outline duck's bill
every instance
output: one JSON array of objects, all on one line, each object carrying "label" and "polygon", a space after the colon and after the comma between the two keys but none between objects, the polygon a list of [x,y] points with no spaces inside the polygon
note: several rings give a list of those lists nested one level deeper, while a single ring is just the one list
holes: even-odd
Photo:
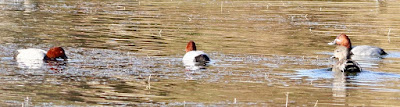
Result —
[{"label": "duck's bill", "polygon": [[58,61],[68,61],[68,57],[66,56],[62,56],[55,59]]},{"label": "duck's bill", "polygon": [[336,45],[337,39],[335,39],[335,40],[327,44],[330,45]]},{"label": "duck's bill", "polygon": [[64,55],[59,58],[61,58],[65,61],[67,61],[68,57],[65,55]]}]

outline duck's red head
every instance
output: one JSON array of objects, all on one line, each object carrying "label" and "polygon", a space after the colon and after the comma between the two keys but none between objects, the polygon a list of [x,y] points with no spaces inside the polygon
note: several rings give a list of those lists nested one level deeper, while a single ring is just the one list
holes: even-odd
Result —
[{"label": "duck's red head", "polygon": [[47,53],[44,59],[47,60],[56,60],[56,58],[61,58],[65,60],[68,58],[65,53],[64,49],[61,47],[53,47],[48,50],[50,51],[47,51]]},{"label": "duck's red head", "polygon": [[330,43],[327,44],[334,45],[335,45],[335,44],[339,46],[343,46],[349,48],[350,49],[352,47],[351,42],[349,38],[346,34],[339,34],[341,35],[337,36],[335,40]]},{"label": "duck's red head", "polygon": [[196,51],[196,46],[194,42],[195,41],[190,40],[192,41],[189,41],[186,47],[186,52],[192,51]]}]

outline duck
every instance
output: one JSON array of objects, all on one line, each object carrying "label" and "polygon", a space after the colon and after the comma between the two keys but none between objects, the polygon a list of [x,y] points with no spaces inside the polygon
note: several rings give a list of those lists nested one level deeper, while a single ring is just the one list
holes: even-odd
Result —
[{"label": "duck", "polygon": [[65,62],[68,58],[65,53],[64,49],[61,47],[52,47],[46,52],[45,50],[39,49],[34,48],[22,49],[17,50],[17,55],[13,58],[16,59],[19,68],[38,69],[42,67],[45,62],[56,61],[57,61],[57,58],[62,58]]},{"label": "duck", "polygon": [[196,47],[195,42],[191,40],[191,41],[188,42],[185,51],[186,49],[186,54],[183,56],[182,61],[183,62],[185,66],[189,67],[198,66],[205,66],[210,62],[210,58],[207,54],[202,51],[197,51]]},{"label": "duck", "polygon": [[17,60],[37,60],[52,61],[56,61],[58,57],[59,58],[66,60],[68,59],[68,58],[65,53],[64,49],[61,47],[53,47],[49,49],[50,50],[46,52],[45,50],[39,49],[34,48],[22,49],[17,50],[17,56],[14,58]]},{"label": "duck", "polygon": [[361,66],[355,61],[350,59],[350,52],[349,48],[348,48],[344,46],[337,46],[335,50],[334,51],[334,56],[331,58],[335,58],[338,59],[337,63],[333,65],[333,70],[337,71],[346,72],[361,72],[362,70]]},{"label": "duck", "polygon": [[336,37],[336,39],[329,43],[327,44],[332,45],[343,46],[349,49],[350,51],[350,55],[360,56],[375,57],[382,57],[383,55],[387,55],[387,53],[381,48],[374,46],[365,45],[357,46],[352,47],[351,41],[347,35],[342,33]]}]

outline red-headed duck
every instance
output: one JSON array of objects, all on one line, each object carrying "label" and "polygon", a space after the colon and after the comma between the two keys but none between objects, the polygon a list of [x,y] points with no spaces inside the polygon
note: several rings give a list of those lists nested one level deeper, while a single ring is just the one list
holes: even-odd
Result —
[{"label": "red-headed duck", "polygon": [[183,58],[182,60],[185,66],[204,66],[211,61],[210,60],[210,59],[207,54],[202,51],[198,51],[196,50],[196,46],[194,41],[189,41],[186,47],[186,53]]},{"label": "red-headed duck", "polygon": [[327,44],[332,45],[343,46],[349,49],[351,55],[370,56],[380,57],[382,55],[386,55],[387,53],[382,49],[378,47],[365,45],[358,46],[352,47],[351,41],[350,41],[349,37],[345,34],[339,34],[341,35],[337,36],[335,40]]},{"label": "red-headed duck", "polygon": [[54,47],[47,51],[47,52],[41,49],[37,49],[33,48],[23,49],[17,50],[18,53],[17,53],[15,58],[18,63],[18,67],[21,68],[37,69],[42,67],[44,63],[44,62],[51,61],[56,61],[58,57],[59,58],[66,60],[67,60],[68,57],[65,54],[65,52],[63,48],[59,47]]},{"label": "red-headed duck", "polygon": [[350,59],[350,53],[349,48],[342,46],[337,46],[334,52],[334,54],[333,58],[337,58],[338,60],[338,62],[333,66],[333,70],[335,70],[345,72],[358,72],[362,71],[362,70],[358,63]]},{"label": "red-headed duck", "polygon": [[32,48],[16,50],[18,51],[18,53],[16,57],[17,60],[39,60],[52,61],[56,61],[57,58],[61,58],[65,60],[67,60],[68,57],[67,57],[63,48],[61,47],[53,47],[49,49],[50,50],[46,52],[45,50]]}]

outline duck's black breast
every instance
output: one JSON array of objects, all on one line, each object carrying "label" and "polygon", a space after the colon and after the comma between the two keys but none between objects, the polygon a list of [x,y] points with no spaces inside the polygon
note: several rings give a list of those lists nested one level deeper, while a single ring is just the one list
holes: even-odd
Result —
[{"label": "duck's black breast", "polygon": [[343,68],[344,71],[342,72],[361,72],[362,70],[358,63],[354,61],[350,60],[349,59],[346,63],[344,70]]},{"label": "duck's black breast", "polygon": [[209,62],[210,62],[210,58],[205,54],[202,54],[195,57],[195,62],[199,65],[204,65]]}]

